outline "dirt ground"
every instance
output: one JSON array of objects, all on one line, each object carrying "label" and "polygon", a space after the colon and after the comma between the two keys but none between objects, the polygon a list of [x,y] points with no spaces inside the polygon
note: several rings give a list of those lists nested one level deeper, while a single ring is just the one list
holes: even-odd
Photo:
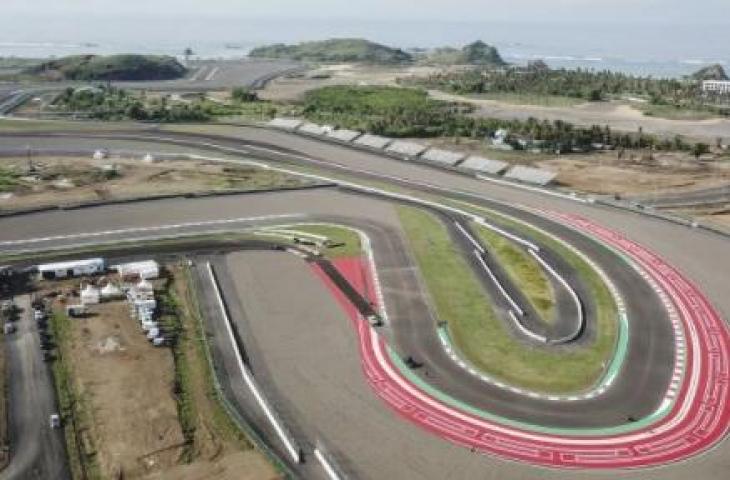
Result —
[{"label": "dirt ground", "polygon": [[698,216],[699,220],[720,226],[722,228],[730,230],[730,212],[723,213],[706,215]]},{"label": "dirt ground", "polygon": [[[116,157],[103,160],[75,157],[42,157],[33,159],[37,174],[27,175],[27,158],[0,158],[0,168],[24,174],[15,187],[0,192],[0,210],[33,207],[105,199],[230,189],[262,189],[280,186],[294,186],[308,184],[309,180],[251,167],[226,167],[214,163],[202,161],[165,161],[157,163],[144,163],[141,159]],[[114,165],[119,174],[108,179],[101,169],[107,165]]]},{"label": "dirt ground", "polygon": [[618,193],[622,195],[641,195],[688,191],[730,184],[730,157],[709,157],[697,161],[692,155],[685,153],[656,153],[650,158],[644,151],[627,151],[620,160],[616,151],[610,151],[581,154],[560,155],[514,151],[503,151],[490,148],[483,141],[476,139],[435,138],[431,139],[411,139],[416,142],[460,152],[479,155],[507,162],[512,165],[526,165],[541,168],[558,173],[556,181],[560,186],[576,191],[594,194],[612,195]]},{"label": "dirt ground", "polygon": [[689,155],[671,153],[663,154],[655,154],[652,160],[637,153],[618,160],[616,152],[605,152],[592,155],[580,156],[563,156],[537,162],[539,167],[558,172],[557,182],[571,189],[594,194],[648,195],[666,193],[677,193],[730,184],[730,161],[713,161],[699,162]]},{"label": "dirt ground", "polygon": [[272,480],[280,478],[259,452],[252,450],[226,454],[211,461],[201,460],[189,465],[181,465],[153,473],[145,477],[144,480]]},{"label": "dirt ground", "polygon": [[[96,461],[100,468],[102,478],[114,479],[175,480],[241,479],[270,480],[279,478],[275,470],[260,453],[253,449],[240,432],[222,432],[221,420],[215,416],[217,405],[206,380],[207,366],[194,341],[196,332],[188,331],[187,341],[181,340],[190,369],[190,383],[196,420],[196,430],[192,458],[187,464],[183,457],[186,447],[173,389],[175,374],[173,355],[171,349],[153,347],[130,314],[126,301],[112,301],[89,307],[92,314],[86,318],[71,320],[70,360],[77,392],[89,413],[88,434],[96,450]],[[78,286],[80,279],[42,284],[42,293],[53,290],[66,292]],[[187,315],[186,291],[182,279],[176,279],[175,286],[182,311]],[[186,330],[194,327],[185,323]]]},{"label": "dirt ground", "polygon": [[123,302],[113,302],[93,307],[94,315],[88,318],[73,320],[71,353],[71,362],[80,398],[87,398],[91,406],[92,434],[97,451],[97,460],[104,478],[142,478],[151,472],[165,470],[178,464],[184,440],[177,414],[177,406],[172,392],[173,374],[173,360],[169,349],[152,347],[133,319],[129,317],[128,306]]}]

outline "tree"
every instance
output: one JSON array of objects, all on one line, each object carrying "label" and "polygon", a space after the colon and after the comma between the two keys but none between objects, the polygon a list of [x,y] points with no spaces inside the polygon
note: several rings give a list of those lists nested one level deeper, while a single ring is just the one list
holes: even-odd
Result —
[{"label": "tree", "polygon": [[231,91],[231,96],[234,101],[241,102],[253,102],[258,101],[258,97],[255,91],[250,90],[249,88],[243,87],[236,87]]},{"label": "tree", "polygon": [[703,155],[709,153],[709,147],[707,144],[703,143],[695,143],[692,149],[693,154],[697,160]]}]

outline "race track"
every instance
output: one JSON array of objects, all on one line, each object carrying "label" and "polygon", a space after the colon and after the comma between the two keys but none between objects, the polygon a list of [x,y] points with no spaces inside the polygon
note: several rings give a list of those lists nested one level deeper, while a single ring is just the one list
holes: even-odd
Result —
[{"label": "race track", "polygon": [[[620,475],[647,478],[677,478],[693,472],[703,478],[716,478],[728,464],[728,454],[718,444],[724,440],[730,423],[728,330],[722,314],[730,311],[724,272],[730,271],[729,241],[719,236],[629,213],[481,181],[456,174],[270,130],[226,127],[215,136],[143,131],[111,133],[93,138],[86,134],[0,136],[0,145],[79,149],[100,147],[157,152],[172,150],[237,159],[256,159],[276,168],[303,168],[341,183],[341,188],[190,199],[171,199],[34,213],[0,219],[0,248],[7,252],[71,247],[84,244],[196,234],[269,225],[324,221],[358,228],[371,242],[373,257],[332,263],[354,288],[380,308],[387,321],[383,327],[370,327],[357,303],[314,263],[311,268],[312,279],[319,278],[350,319],[351,338],[330,339],[339,357],[318,356],[318,362],[339,362],[319,391],[297,395],[281,372],[282,362],[297,359],[275,354],[285,347],[260,332],[243,301],[240,314],[249,318],[249,341],[258,344],[250,361],[264,382],[264,390],[279,404],[289,405],[284,416],[300,437],[322,439],[349,473],[364,478],[532,478],[586,476],[588,470],[672,466]],[[475,217],[437,199],[465,200],[538,227],[575,248],[609,279],[626,309],[629,339],[626,356],[615,380],[588,396],[558,398],[484,382],[456,362],[441,345],[428,295],[423,290],[392,205],[407,203],[436,212],[477,276],[481,268],[469,240],[456,226]],[[357,415],[350,414],[353,432],[328,420],[310,399],[324,394],[339,399],[338,385],[358,379],[349,390],[379,397],[358,404]],[[579,281],[569,281],[584,304],[587,341],[594,321],[591,301]],[[426,204],[406,193],[393,194],[367,184],[373,182],[430,194]],[[365,443],[356,441],[358,424],[392,425],[390,429],[373,430]],[[222,285],[226,298],[243,295],[233,273]],[[558,270],[570,276],[546,245],[535,245]],[[408,370],[401,359],[416,354],[426,369]],[[342,362],[341,351],[346,346],[360,361]],[[407,444],[405,456],[411,460],[400,463],[391,454]],[[218,263],[220,270],[237,272],[237,261]],[[490,298],[498,297],[486,276],[480,279]],[[576,470],[580,472],[543,471],[527,464]],[[314,352],[292,340],[303,359]],[[506,286],[518,298],[519,285]],[[318,475],[305,468],[299,472],[308,477]],[[376,462],[390,451],[390,461]],[[335,411],[347,404],[329,404]]]}]

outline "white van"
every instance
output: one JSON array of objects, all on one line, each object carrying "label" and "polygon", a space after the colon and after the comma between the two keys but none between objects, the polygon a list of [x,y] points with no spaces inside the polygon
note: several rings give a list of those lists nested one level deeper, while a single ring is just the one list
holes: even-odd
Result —
[{"label": "white van", "polygon": [[153,321],[148,321],[150,322],[142,322],[142,328],[144,332],[148,332],[152,329],[154,329],[158,328],[158,323]]}]

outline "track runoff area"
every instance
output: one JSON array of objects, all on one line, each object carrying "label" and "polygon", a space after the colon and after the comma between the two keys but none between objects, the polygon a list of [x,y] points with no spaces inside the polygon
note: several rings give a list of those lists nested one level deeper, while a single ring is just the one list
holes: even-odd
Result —
[{"label": "track runoff area", "polygon": [[[649,421],[640,420],[620,428],[594,429],[554,429],[512,421],[446,398],[419,377],[412,375],[385,338],[349,297],[316,263],[312,263],[313,271],[329,288],[347,313],[358,336],[362,368],[368,383],[385,404],[401,417],[440,437],[473,450],[527,463],[556,468],[589,469],[638,468],[657,466],[684,460],[707,450],[724,439],[730,427],[730,401],[728,397],[730,376],[730,338],[726,324],[700,290],[680,272],[650,250],[613,231],[580,216],[544,210],[540,212],[542,217],[587,235],[627,259],[653,289],[664,304],[674,332],[674,370],[662,402]],[[366,249],[364,258],[332,260],[333,266],[387,318],[387,306],[382,295],[375,257],[379,252]],[[402,202],[403,195],[346,182],[349,187]],[[433,202],[410,199],[429,207],[440,207]]]}]

